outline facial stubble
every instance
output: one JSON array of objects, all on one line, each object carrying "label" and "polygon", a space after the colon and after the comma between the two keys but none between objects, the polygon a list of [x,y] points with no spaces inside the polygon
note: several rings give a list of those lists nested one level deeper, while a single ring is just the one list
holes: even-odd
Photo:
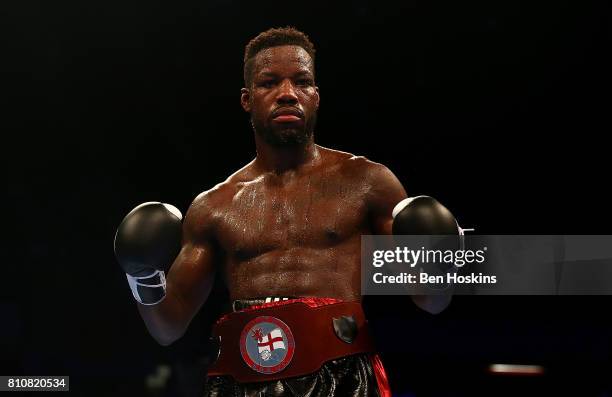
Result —
[{"label": "facial stubble", "polygon": [[270,125],[267,126],[262,123],[256,122],[252,116],[251,119],[251,123],[255,133],[262,137],[266,143],[276,147],[288,147],[304,145],[310,141],[313,135],[318,113],[314,112],[305,122],[302,127],[284,126],[275,127]]}]

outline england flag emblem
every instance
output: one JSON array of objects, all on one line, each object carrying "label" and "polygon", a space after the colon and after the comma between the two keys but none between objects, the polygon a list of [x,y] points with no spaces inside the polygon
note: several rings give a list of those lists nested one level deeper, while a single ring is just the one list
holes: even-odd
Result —
[{"label": "england flag emblem", "polygon": [[246,364],[255,371],[266,374],[273,374],[281,371],[288,365],[292,358],[295,348],[295,344],[292,333],[287,325],[279,319],[269,316],[262,316],[254,319],[245,326],[241,334],[240,345],[241,354]]}]

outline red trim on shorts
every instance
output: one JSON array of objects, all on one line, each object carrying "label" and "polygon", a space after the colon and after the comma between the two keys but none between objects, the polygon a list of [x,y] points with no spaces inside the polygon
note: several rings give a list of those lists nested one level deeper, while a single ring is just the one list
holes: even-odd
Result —
[{"label": "red trim on shorts", "polygon": [[392,397],[392,396],[386,372],[378,354],[370,355],[370,359],[374,372],[378,386],[380,397]]}]

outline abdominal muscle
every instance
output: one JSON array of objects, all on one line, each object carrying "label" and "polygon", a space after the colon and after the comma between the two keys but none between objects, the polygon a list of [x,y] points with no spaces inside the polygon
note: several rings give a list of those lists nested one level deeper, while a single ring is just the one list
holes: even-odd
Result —
[{"label": "abdominal muscle", "polygon": [[286,249],[275,249],[243,261],[229,261],[226,265],[226,279],[231,299],[245,299],[272,296],[303,297],[329,297],[345,300],[360,300],[360,266],[359,247],[337,247],[320,249],[298,247]]}]

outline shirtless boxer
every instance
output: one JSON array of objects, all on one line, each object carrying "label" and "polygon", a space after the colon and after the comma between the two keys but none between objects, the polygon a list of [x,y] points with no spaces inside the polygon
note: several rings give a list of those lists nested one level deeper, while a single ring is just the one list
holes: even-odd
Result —
[{"label": "shirtless boxer", "polygon": [[[164,271],[178,250],[171,251],[181,221],[177,209],[159,204],[142,205],[127,216],[116,236],[117,257],[127,273],[141,315],[151,335],[162,345],[168,345],[182,336],[193,318],[207,299],[215,276],[223,277],[236,311],[221,319],[215,331],[220,339],[220,356],[209,374],[205,394],[213,396],[305,395],[312,396],[348,395],[353,396],[390,395],[382,367],[372,351],[360,306],[360,237],[365,234],[392,234],[394,207],[410,204],[402,185],[386,167],[361,157],[315,145],[313,136],[320,99],[315,77],[313,45],[303,33],[290,27],[263,32],[246,46],[244,63],[245,88],[241,91],[241,105],[251,116],[257,154],[255,159],[220,184],[196,197],[189,209],[182,225],[182,243],[164,282]],[[148,263],[136,263],[121,252],[137,232],[139,226],[124,226],[131,215],[133,223],[143,222],[132,218],[145,217],[148,230],[159,228],[166,245],[164,254],[155,253]],[[311,363],[303,349],[315,343],[300,328],[316,328],[320,317],[324,330],[310,329],[308,333],[316,335],[323,351],[317,358],[325,363]],[[439,312],[448,304],[449,298],[437,296],[415,296],[414,303],[431,312]],[[273,358],[275,366],[267,366],[265,361]]]}]

